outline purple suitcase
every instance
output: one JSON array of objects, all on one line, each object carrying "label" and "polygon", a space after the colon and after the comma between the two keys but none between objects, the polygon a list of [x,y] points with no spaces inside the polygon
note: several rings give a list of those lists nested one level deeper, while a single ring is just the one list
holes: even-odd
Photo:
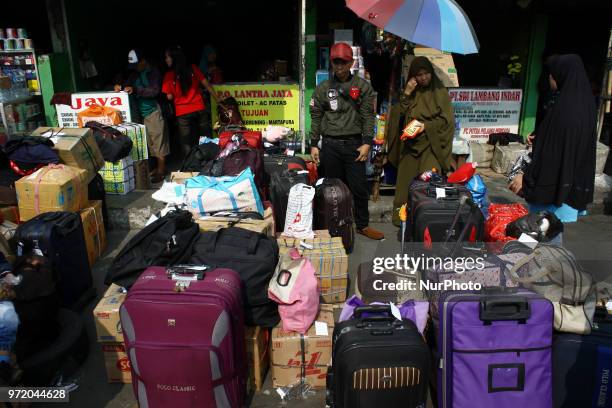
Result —
[{"label": "purple suitcase", "polygon": [[141,407],[205,407],[230,408],[243,407],[246,387],[246,352],[244,340],[244,327],[241,303],[241,283],[239,275],[231,269],[217,269],[209,271],[196,271],[192,268],[179,266],[175,267],[149,267],[139,278],[129,291],[120,311],[120,315],[126,350],[132,367],[132,382],[135,395]]},{"label": "purple suitcase", "polygon": [[438,408],[524,408],[529,407],[552,408],[552,368],[551,357],[553,318],[553,306],[548,300],[532,292],[521,289],[508,289],[499,291],[463,292],[446,292],[440,299],[440,332],[438,338],[439,361],[438,380]]}]

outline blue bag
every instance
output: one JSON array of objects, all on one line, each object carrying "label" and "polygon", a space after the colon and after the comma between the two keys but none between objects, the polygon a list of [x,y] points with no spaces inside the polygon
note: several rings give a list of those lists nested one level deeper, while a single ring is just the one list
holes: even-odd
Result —
[{"label": "blue bag", "polygon": [[485,220],[488,216],[488,209],[490,204],[487,195],[487,188],[484,182],[480,176],[476,174],[469,180],[466,186],[469,191],[471,192],[474,203],[476,203],[483,213]]}]

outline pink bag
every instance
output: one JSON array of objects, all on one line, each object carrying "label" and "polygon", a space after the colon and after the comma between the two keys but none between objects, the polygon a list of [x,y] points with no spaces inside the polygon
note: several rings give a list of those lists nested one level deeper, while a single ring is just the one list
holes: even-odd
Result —
[{"label": "pink bag", "polygon": [[300,256],[299,252],[294,248],[285,255],[281,256],[275,272],[269,284],[268,293],[269,298],[279,304],[278,308],[282,323],[283,330],[297,332],[303,334],[310,328],[317,315],[319,306],[319,297],[318,282],[314,268],[309,260]]}]

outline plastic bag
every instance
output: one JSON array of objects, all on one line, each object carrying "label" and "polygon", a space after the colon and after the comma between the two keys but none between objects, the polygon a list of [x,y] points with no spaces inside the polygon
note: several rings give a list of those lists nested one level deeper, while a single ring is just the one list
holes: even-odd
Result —
[{"label": "plastic bag", "polygon": [[556,215],[548,211],[540,211],[540,212],[528,214],[508,224],[506,228],[506,235],[518,239],[522,234],[526,234],[540,242],[549,242],[563,232],[563,224]]},{"label": "plastic bag", "polygon": [[109,107],[105,107],[94,105],[78,113],[77,114],[78,127],[83,127],[87,122],[94,121],[101,123],[101,124],[109,126],[121,124],[123,122],[120,111],[116,109]]},{"label": "plastic bag", "polygon": [[315,188],[302,183],[295,185],[290,189],[283,236],[305,239],[311,239],[314,237],[313,226],[313,201],[315,194]]},{"label": "plastic bag", "polygon": [[506,228],[508,224],[528,214],[528,210],[522,204],[516,203],[511,204],[491,204],[489,207],[489,216],[485,223],[485,242],[506,242],[516,239],[506,235]]},{"label": "plastic bag", "polygon": [[487,189],[486,185],[482,179],[479,175],[474,175],[468,182],[466,186],[469,191],[471,192],[474,203],[479,207],[483,214],[486,220],[488,216],[489,205],[490,205],[487,194]]}]

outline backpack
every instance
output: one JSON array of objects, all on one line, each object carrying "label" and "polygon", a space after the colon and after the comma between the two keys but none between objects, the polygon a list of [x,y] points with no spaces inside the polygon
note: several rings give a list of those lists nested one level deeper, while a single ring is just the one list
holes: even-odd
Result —
[{"label": "backpack", "polygon": [[95,121],[91,121],[86,123],[85,127],[92,129],[96,141],[101,151],[104,160],[108,162],[116,162],[128,156],[132,150],[133,142],[129,137],[113,127],[105,125]]},{"label": "backpack", "polygon": [[180,171],[183,172],[200,172],[211,162],[215,160],[220,151],[220,147],[214,143],[206,143],[200,145],[194,146],[183,161]]},{"label": "backpack", "polygon": [[570,252],[561,247],[549,244],[539,244],[532,252],[516,262],[509,272],[510,279],[524,287],[545,297],[553,303],[554,309],[554,328],[559,331],[580,334],[589,334],[593,325],[597,294],[592,275],[585,271]]},{"label": "backpack", "polygon": [[260,190],[267,184],[265,177],[262,154],[261,150],[244,147],[242,147],[230,153],[223,161],[223,175],[230,176],[235,176],[239,174],[248,167],[250,168],[253,174],[255,183]]},{"label": "backpack", "polygon": [[187,261],[191,255],[193,247],[199,233],[199,226],[194,222],[190,212],[182,210],[174,210],[150,224],[135,235],[121,250],[115,258],[108,271],[105,281],[107,285],[114,283],[129,288],[146,268],[150,266],[166,266],[178,264]]}]

